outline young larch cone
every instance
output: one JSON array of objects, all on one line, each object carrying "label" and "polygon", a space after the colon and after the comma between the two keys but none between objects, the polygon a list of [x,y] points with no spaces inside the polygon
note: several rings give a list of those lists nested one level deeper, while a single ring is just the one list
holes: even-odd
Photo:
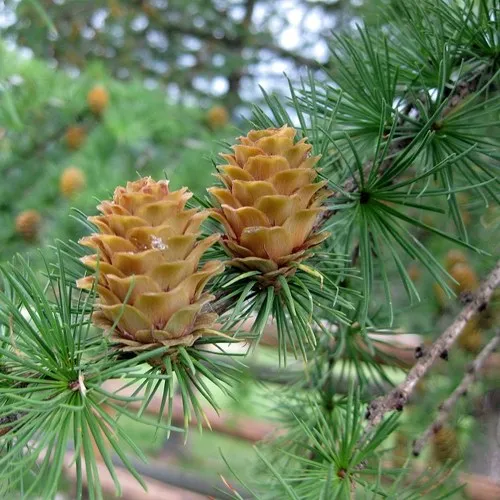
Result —
[{"label": "young larch cone", "polygon": [[38,233],[41,221],[41,217],[38,211],[34,210],[27,210],[22,212],[17,216],[15,221],[16,231],[23,236],[24,239],[29,240],[33,240]]},{"label": "young larch cone", "polygon": [[233,146],[234,154],[221,154],[228,164],[218,166],[219,176],[225,187],[213,187],[208,190],[220,204],[220,208],[213,211],[214,217],[222,223],[226,233],[221,242],[232,257],[230,264],[244,270],[257,270],[270,277],[291,272],[294,264],[306,259],[309,255],[308,250],[329,237],[327,232],[318,232],[315,227],[323,210],[322,203],[331,193],[325,188],[326,181],[314,182],[317,176],[315,166],[320,156],[310,156],[312,146],[303,139],[294,143],[296,129],[287,126],[283,127],[250,131],[246,137],[240,137],[238,145]]},{"label": "young larch cone", "polygon": [[443,289],[438,283],[434,283],[433,286],[433,290],[435,302],[437,305],[439,310],[443,310],[445,308],[448,301],[448,298],[445,291]]},{"label": "young larch cone", "polygon": [[88,218],[101,232],[81,239],[80,244],[96,250],[96,254],[84,257],[82,261],[97,272],[97,277],[91,276],[78,280],[78,287],[86,289],[92,288],[96,278],[99,304],[93,319],[97,325],[107,329],[113,328],[111,339],[125,351],[139,351],[162,347],[190,346],[204,334],[213,333],[210,329],[218,315],[207,311],[205,306],[215,297],[203,291],[208,280],[223,270],[223,264],[218,261],[209,261],[201,267],[199,263],[203,253],[219,239],[219,235],[215,234],[199,240],[199,227],[209,214],[195,209],[186,209],[185,204],[192,195],[186,188],[170,192],[167,181],[154,182],[151,178],[143,178],[116,189],[112,201],[104,201],[98,207],[102,215]]},{"label": "young larch cone", "polygon": [[469,264],[465,263],[457,263],[452,267],[450,271],[450,276],[458,283],[454,283],[454,288],[456,293],[469,292],[473,292],[478,288],[479,284],[479,280],[475,271]]},{"label": "young larch cone", "polygon": [[447,426],[442,426],[436,430],[432,437],[432,452],[435,462],[443,464],[450,460],[454,461],[458,460],[460,455],[459,448],[459,444],[456,431],[452,428]]},{"label": "young larch cone", "polygon": [[68,148],[72,150],[76,150],[80,148],[83,144],[85,140],[86,136],[86,132],[84,127],[80,126],[69,126],[66,132],[65,138]]},{"label": "young larch cone", "polygon": [[219,105],[211,107],[207,114],[207,118],[209,126],[214,129],[224,127],[229,121],[229,114],[227,110],[224,106]]},{"label": "young larch cone", "polygon": [[493,297],[489,304],[479,315],[479,328],[482,329],[487,330],[496,326],[500,326],[500,303],[498,303],[498,298],[496,301],[494,294]]},{"label": "young larch cone", "polygon": [[96,85],[91,89],[87,95],[87,102],[90,109],[94,115],[99,116],[103,113],[108,104],[109,100],[109,96],[107,91],[104,87],[100,85]]},{"label": "young larch cone", "polygon": [[481,329],[479,325],[479,317],[476,315],[471,318],[466,324],[464,328],[458,338],[457,343],[461,349],[465,351],[473,354],[477,354],[481,349],[483,342],[483,335]]},{"label": "young larch cone", "polygon": [[467,264],[468,261],[466,255],[461,250],[457,249],[452,249],[447,252],[445,259],[445,267],[448,272],[457,264],[459,263],[463,264]]},{"label": "young larch cone", "polygon": [[86,185],[86,178],[84,172],[80,169],[76,167],[67,167],[62,173],[59,181],[60,191],[62,195],[68,198],[72,197],[76,194],[84,189]]}]

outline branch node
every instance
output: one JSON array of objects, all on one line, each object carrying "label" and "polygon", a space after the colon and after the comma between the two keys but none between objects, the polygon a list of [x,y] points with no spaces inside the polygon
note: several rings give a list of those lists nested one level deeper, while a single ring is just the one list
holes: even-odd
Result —
[{"label": "branch node", "polygon": [[78,380],[75,380],[68,383],[68,387],[70,390],[75,392],[79,390],[79,387],[80,385]]},{"label": "branch node", "polygon": [[436,423],[432,424],[432,432],[435,434],[439,432],[442,429],[443,425],[441,422],[434,422]]},{"label": "branch node", "polygon": [[344,479],[346,477],[347,473],[347,471],[343,468],[342,468],[337,471],[337,476],[342,479]]},{"label": "branch node", "polygon": [[478,312],[482,312],[485,311],[488,305],[486,302],[481,302],[478,307]]},{"label": "branch node", "polygon": [[370,198],[370,192],[363,190],[360,191],[360,196],[359,198],[360,204],[366,204],[369,202]]},{"label": "branch node", "polygon": [[415,358],[418,359],[422,358],[425,354],[425,349],[423,345],[421,346],[416,347],[415,352]]}]

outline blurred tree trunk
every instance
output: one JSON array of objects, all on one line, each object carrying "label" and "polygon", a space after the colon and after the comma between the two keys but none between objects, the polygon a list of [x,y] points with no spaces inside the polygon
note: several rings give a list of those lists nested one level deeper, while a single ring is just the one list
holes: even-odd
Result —
[{"label": "blurred tree trunk", "polygon": [[[235,42],[235,51],[238,57],[243,61],[244,59],[243,52],[248,36],[250,35],[252,23],[252,18],[256,1],[254,0],[247,0],[245,4],[245,14],[240,26],[241,30],[238,38]],[[241,103],[240,90],[241,80],[244,73],[243,66],[231,72],[228,77],[228,90],[225,97],[225,101],[230,111],[233,111],[235,107]]]}]

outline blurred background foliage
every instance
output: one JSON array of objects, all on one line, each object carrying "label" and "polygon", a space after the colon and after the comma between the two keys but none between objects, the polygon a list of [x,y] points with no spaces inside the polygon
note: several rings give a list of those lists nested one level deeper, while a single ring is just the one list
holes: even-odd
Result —
[{"label": "blurred background foliage", "polygon": [[207,103],[215,98],[221,100],[231,109],[258,97],[258,84],[270,91],[283,88],[282,72],[286,72],[294,78],[308,69],[317,70],[329,60],[327,42],[331,32],[360,21],[359,15],[368,11],[367,7],[360,0],[283,0],[278,2],[270,0],[194,0],[187,2],[183,0],[41,0],[37,3],[26,1],[4,0],[4,32],[7,40],[49,61],[51,65],[76,73],[82,71],[94,62],[103,62],[111,75],[123,81],[139,77],[149,86],[164,87],[171,98],[191,103]]},{"label": "blurred background foliage", "polygon": [[[42,61],[19,58],[19,54],[1,47],[0,52],[0,79],[4,88],[0,116],[2,139],[0,143],[0,172],[3,180],[0,187],[1,221],[0,234],[2,259],[29,245],[42,245],[57,238],[76,238],[77,223],[67,216],[71,206],[88,213],[94,209],[97,200],[107,197],[117,185],[144,175],[160,178],[167,176],[175,187],[189,185],[194,192],[200,193],[210,182],[212,172],[210,154],[217,149],[216,141],[226,135],[237,133],[229,124],[223,108],[223,119],[211,126],[209,110],[172,104],[161,89],[148,89],[137,79],[125,83],[112,79],[101,63],[94,63],[76,79],[61,71],[55,71]],[[32,233],[28,228],[16,228],[16,216],[27,210],[36,210],[40,217],[37,230]],[[86,99],[94,87],[103,90],[106,102],[102,113],[93,114]]]}]

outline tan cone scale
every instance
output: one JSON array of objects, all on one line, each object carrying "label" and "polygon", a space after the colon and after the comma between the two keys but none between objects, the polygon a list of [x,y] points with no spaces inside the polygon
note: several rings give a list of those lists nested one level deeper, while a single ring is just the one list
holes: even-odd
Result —
[{"label": "tan cone scale", "polygon": [[280,128],[250,131],[247,136],[238,138],[240,143],[232,148],[234,153],[221,155],[228,163],[218,167],[218,175],[225,187],[209,188],[210,192],[220,204],[220,208],[214,211],[214,217],[223,224],[226,234],[221,242],[233,258],[231,265],[247,270],[258,270],[269,276],[290,271],[292,264],[308,258],[307,250],[328,238],[328,232],[315,232],[315,226],[322,211],[321,203],[332,193],[325,188],[326,182],[314,182],[318,171],[314,168],[320,157],[310,155],[312,147],[305,139],[295,142],[296,130],[287,126]]},{"label": "tan cone scale", "polygon": [[[156,182],[149,178],[144,178],[116,189],[112,201],[104,201],[98,207],[102,215],[88,218],[101,232],[81,239],[80,244],[96,250],[96,254],[84,257],[82,261],[91,268],[97,270],[99,306],[93,318],[95,323],[109,330],[116,324],[111,338],[126,351],[139,351],[165,346],[190,346],[210,329],[217,317],[215,313],[205,312],[204,306],[215,298],[203,290],[209,279],[223,270],[223,264],[218,261],[210,261],[201,267],[199,261],[205,251],[219,239],[219,234],[202,239],[198,238],[200,226],[209,214],[195,209],[186,209],[185,205],[191,194],[185,189],[169,192],[167,180]],[[92,288],[95,277],[89,276],[78,281],[78,287],[86,289]]]}]

